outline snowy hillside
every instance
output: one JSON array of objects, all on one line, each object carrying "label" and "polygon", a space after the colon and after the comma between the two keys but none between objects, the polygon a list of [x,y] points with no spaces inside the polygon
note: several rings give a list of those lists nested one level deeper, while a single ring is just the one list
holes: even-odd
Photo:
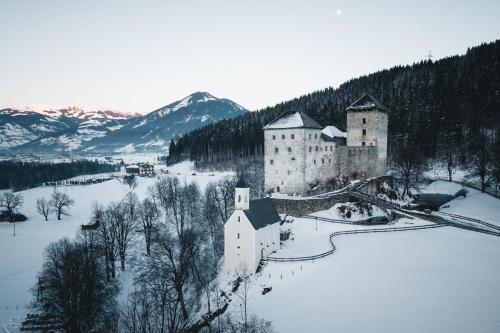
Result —
[{"label": "snowy hillside", "polygon": [[58,109],[45,108],[39,109],[6,109],[0,110],[0,149],[7,148],[12,152],[35,153],[53,153],[71,151],[111,153],[109,152],[165,151],[172,138],[200,127],[223,119],[235,117],[248,111],[243,107],[227,99],[219,99],[205,92],[198,92],[144,115],[130,114],[107,110],[86,110],[76,107],[70,107]]}]

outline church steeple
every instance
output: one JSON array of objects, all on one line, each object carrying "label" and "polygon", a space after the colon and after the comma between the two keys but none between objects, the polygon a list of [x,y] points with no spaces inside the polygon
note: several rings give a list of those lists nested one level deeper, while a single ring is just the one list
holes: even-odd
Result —
[{"label": "church steeple", "polygon": [[235,187],[235,209],[238,210],[245,210],[249,209],[250,194],[249,193],[249,187],[244,179],[242,175],[238,175],[238,180]]}]

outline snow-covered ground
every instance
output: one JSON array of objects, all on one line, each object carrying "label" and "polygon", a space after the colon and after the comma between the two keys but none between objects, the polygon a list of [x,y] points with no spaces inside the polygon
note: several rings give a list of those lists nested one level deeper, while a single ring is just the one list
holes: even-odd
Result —
[{"label": "snow-covered ground", "polygon": [[[338,203],[333,206],[329,209],[311,214],[311,215],[321,217],[337,220],[344,220],[348,222],[351,222],[365,220],[371,217],[380,217],[386,216],[383,210],[377,206],[371,205],[372,209],[372,214],[370,217],[365,209],[362,214],[358,207],[353,203]],[[342,206],[347,207],[353,212],[350,218],[344,217],[340,214],[339,209]]]},{"label": "snow-covered ground", "polygon": [[419,190],[420,193],[434,193],[454,195],[461,190],[465,188],[463,185],[456,183],[444,181],[435,181],[421,187]]},{"label": "snow-covered ground", "polygon": [[[500,326],[500,247],[500,238],[449,227],[433,229],[387,233],[348,235],[335,237],[336,252],[330,256],[310,262],[278,263],[270,262],[253,281],[249,299],[249,312],[273,321],[274,326],[278,332],[469,332],[496,332]],[[289,240],[275,256],[301,255],[314,254],[328,249],[327,235],[334,230],[344,230],[354,228],[349,225],[335,225],[318,222],[318,232],[314,222],[296,219],[293,225],[294,240]],[[229,311],[237,318],[241,318],[240,303],[234,296]],[[395,224],[402,226],[423,221],[403,219]],[[263,287],[272,287],[272,291],[262,296]]]},{"label": "snow-covered ground", "polygon": [[[25,318],[26,307],[32,300],[30,289],[34,284],[36,275],[41,266],[44,250],[47,245],[63,237],[73,238],[82,224],[87,223],[90,217],[92,204],[94,202],[105,205],[113,201],[119,201],[129,192],[129,188],[116,179],[101,183],[83,186],[60,186],[59,190],[66,193],[75,200],[75,205],[70,208],[71,216],[63,217],[63,221],[57,221],[53,215],[47,222],[37,213],[35,205],[37,198],[45,197],[49,199],[52,192],[52,187],[40,187],[18,192],[24,197],[24,204],[21,210],[29,219],[25,222],[16,223],[16,236],[13,238],[13,226],[7,223],[0,223],[0,333],[4,324],[11,332],[15,331],[15,325]],[[202,192],[210,182],[214,182],[234,173],[229,172],[197,173],[193,175],[193,163],[185,162],[169,168],[172,177],[178,177],[181,182],[197,182]],[[147,195],[149,187],[154,184],[156,178],[138,177],[138,185],[133,191],[141,200]],[[97,174],[90,177],[97,178],[104,178],[110,174]],[[76,179],[87,178],[82,176]]]}]

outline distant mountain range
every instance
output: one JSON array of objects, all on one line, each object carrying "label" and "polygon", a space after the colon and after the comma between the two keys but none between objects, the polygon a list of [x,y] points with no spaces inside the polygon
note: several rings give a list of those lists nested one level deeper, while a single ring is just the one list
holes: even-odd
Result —
[{"label": "distant mountain range", "polygon": [[245,108],[230,100],[217,98],[205,92],[197,92],[182,99],[151,112],[145,115],[125,113],[107,110],[85,110],[75,107],[56,109],[35,110],[31,109],[6,108],[0,110],[0,151],[11,153],[99,153],[157,151],[166,151],[171,139],[205,125],[229,118],[235,117],[247,112]]}]

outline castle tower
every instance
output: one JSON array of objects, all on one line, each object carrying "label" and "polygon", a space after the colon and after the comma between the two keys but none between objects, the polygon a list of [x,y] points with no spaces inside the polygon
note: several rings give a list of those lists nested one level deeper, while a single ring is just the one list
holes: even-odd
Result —
[{"label": "castle tower", "polygon": [[380,175],[385,174],[387,163],[387,144],[388,122],[388,115],[389,109],[370,94],[365,94],[346,109],[347,115],[347,147],[368,146],[375,146],[377,149],[376,175]]},{"label": "castle tower", "polygon": [[239,176],[238,182],[237,183],[235,187],[235,210],[248,210],[249,208],[250,197],[249,188],[244,179],[243,176]]}]

